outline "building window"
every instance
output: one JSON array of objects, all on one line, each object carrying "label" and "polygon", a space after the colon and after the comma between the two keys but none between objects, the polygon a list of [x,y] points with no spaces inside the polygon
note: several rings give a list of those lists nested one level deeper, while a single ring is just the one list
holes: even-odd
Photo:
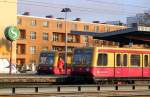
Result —
[{"label": "building window", "polygon": [[68,40],[67,38],[68,42],[73,42],[73,35],[68,35]]},{"label": "building window", "polygon": [[77,29],[77,24],[74,24],[73,22],[71,30],[72,29],[74,31],[78,30]]},{"label": "building window", "polygon": [[35,54],[36,52],[36,46],[30,46],[30,54]]},{"label": "building window", "polygon": [[88,43],[88,36],[83,36],[83,43]]},{"label": "building window", "polygon": [[30,64],[36,64],[36,60],[30,59]]},{"label": "building window", "polygon": [[21,24],[22,22],[21,18],[17,18],[17,24]]},{"label": "building window", "polygon": [[84,25],[84,31],[89,31],[89,25]]},{"label": "building window", "polygon": [[26,39],[26,30],[22,29],[20,29],[20,34],[19,38],[22,39]]},{"label": "building window", "polygon": [[54,47],[56,46],[52,47],[52,48],[54,51],[58,51],[58,47]]},{"label": "building window", "polygon": [[32,20],[31,22],[31,26],[36,26],[36,20]]},{"label": "building window", "polygon": [[138,55],[132,54],[131,56],[130,63],[131,61],[131,66],[138,67],[140,67],[140,55]]},{"label": "building window", "polygon": [[67,50],[68,52],[72,52],[73,51],[73,47],[68,47]]},{"label": "building window", "polygon": [[49,22],[48,21],[44,21],[43,24],[44,27],[48,27],[49,26]]},{"label": "building window", "polygon": [[62,22],[57,22],[57,29],[62,29]]},{"label": "building window", "polygon": [[64,51],[63,47],[58,46],[54,46],[51,48],[55,51]]},{"label": "building window", "polygon": [[59,39],[59,34],[54,32],[53,33],[53,41],[58,41]]},{"label": "building window", "polygon": [[30,32],[30,39],[36,39],[36,32]]},{"label": "building window", "polygon": [[109,25],[106,24],[105,27],[105,32],[110,32],[110,28]]},{"label": "building window", "polygon": [[104,53],[98,55],[97,65],[100,66],[107,66],[107,63],[108,59],[107,54],[102,54]]},{"label": "building window", "polygon": [[17,49],[16,50],[17,54],[25,54],[25,48],[26,48],[24,44],[17,44]]},{"label": "building window", "polygon": [[99,26],[94,26],[94,32],[99,32]]},{"label": "building window", "polygon": [[43,34],[43,40],[48,40],[48,34],[49,33],[45,32]]},{"label": "building window", "polygon": [[48,51],[48,47],[43,47],[42,50],[44,51]]}]

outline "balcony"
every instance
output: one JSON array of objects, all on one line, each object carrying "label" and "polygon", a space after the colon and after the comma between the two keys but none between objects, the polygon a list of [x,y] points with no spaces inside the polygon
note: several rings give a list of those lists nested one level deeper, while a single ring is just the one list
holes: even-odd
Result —
[{"label": "balcony", "polygon": [[[67,43],[67,46],[76,47],[84,47],[85,44],[81,43]],[[65,42],[52,42],[52,45],[55,46],[65,46]]]},{"label": "balcony", "polygon": [[17,54],[17,58],[21,59],[25,59],[26,57],[26,55],[24,54]]},{"label": "balcony", "polygon": [[24,38],[20,38],[17,40],[17,44],[26,44],[26,39]]}]

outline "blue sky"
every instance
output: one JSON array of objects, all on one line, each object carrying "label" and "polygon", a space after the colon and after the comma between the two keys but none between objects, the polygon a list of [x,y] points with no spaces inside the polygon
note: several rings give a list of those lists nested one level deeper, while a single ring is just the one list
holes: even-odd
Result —
[{"label": "blue sky", "polygon": [[126,22],[126,17],[133,16],[137,13],[142,13],[145,11],[150,9],[149,3],[150,5],[150,0],[18,0],[18,14],[21,14],[26,11],[30,12],[32,16],[38,16],[43,17],[47,15],[52,15],[57,18],[62,17],[64,17],[64,13],[60,12],[62,9],[63,8],[68,7],[73,11],[69,13],[68,14],[67,18],[70,19],[81,18],[82,21],[88,21],[88,22],[97,20],[101,22],[110,21],[120,20],[124,22]]}]

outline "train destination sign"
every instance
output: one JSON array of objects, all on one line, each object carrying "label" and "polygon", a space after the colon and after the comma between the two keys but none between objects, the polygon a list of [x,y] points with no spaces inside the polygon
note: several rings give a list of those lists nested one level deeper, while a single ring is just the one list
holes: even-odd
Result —
[{"label": "train destination sign", "polygon": [[19,29],[15,26],[10,26],[6,28],[4,33],[6,38],[11,41],[13,41],[17,40],[20,34],[20,33]]}]

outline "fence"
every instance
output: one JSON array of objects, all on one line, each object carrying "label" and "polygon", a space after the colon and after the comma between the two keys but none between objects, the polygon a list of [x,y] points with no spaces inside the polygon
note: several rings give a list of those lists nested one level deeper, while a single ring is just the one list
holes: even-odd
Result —
[{"label": "fence", "polygon": [[109,91],[120,91],[118,90],[125,91],[142,90],[150,90],[150,84],[140,85],[130,84],[132,85],[38,85],[40,86],[36,85],[23,85],[7,86],[0,86],[0,94],[19,94],[34,93],[34,94],[37,93],[61,93],[65,92],[63,93],[76,92],[92,92]]}]

